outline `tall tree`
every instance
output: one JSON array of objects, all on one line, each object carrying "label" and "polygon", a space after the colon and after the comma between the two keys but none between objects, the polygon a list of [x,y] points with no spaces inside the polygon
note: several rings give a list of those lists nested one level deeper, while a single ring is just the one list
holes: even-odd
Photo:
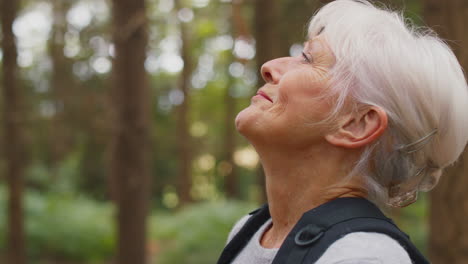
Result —
[{"label": "tall tree", "polygon": [[21,264],[25,263],[25,246],[23,216],[23,212],[24,166],[24,152],[25,146],[22,128],[24,120],[22,102],[22,96],[20,87],[17,78],[18,69],[17,64],[17,52],[15,38],[12,29],[13,22],[16,16],[19,4],[18,0],[1,0],[0,14],[2,25],[3,39],[2,43],[3,57],[3,104],[4,122],[3,126],[4,132],[4,148],[6,163],[6,170],[9,194],[8,201],[8,234],[7,238],[8,246],[8,251],[7,262],[13,264]]},{"label": "tall tree", "polygon": [[[222,160],[227,166],[225,177],[224,186],[227,197],[233,199],[240,199],[240,190],[239,181],[237,173],[237,168],[233,158],[236,144],[236,136],[234,122],[236,111],[236,100],[231,93],[235,83],[235,78],[229,76],[229,69],[228,71],[229,81],[225,91],[224,101],[225,105],[224,134],[224,143],[222,155]],[[232,36],[234,40],[241,39],[248,41],[252,38],[251,34],[249,33],[247,24],[242,14],[243,0],[233,0],[231,6],[231,26]],[[236,58],[233,55],[232,59],[239,63],[243,64],[245,66],[248,60]]]},{"label": "tall tree", "polygon": [[240,198],[239,182],[236,165],[233,157],[236,145],[235,134],[234,120],[236,113],[236,101],[231,92],[235,82],[231,78],[225,91],[224,99],[225,107],[224,130],[224,141],[221,159],[227,166],[226,174],[222,176],[225,178],[224,185],[225,190],[227,198],[236,199]]},{"label": "tall tree", "polygon": [[[466,186],[468,186],[467,168],[468,160],[467,150],[465,149],[463,156],[456,165],[447,170],[436,188],[431,192],[430,199],[430,228],[429,249],[430,257],[433,263],[437,264],[448,263],[468,263],[468,226],[465,221],[468,217],[468,192],[466,192]],[[424,16],[427,24],[437,31],[443,38],[451,40],[448,44],[453,44],[452,47],[459,61],[464,69],[468,70],[468,36],[466,32],[468,5],[468,1],[454,0],[441,1],[437,0],[424,0]]]},{"label": "tall tree", "polygon": [[[182,42],[181,51],[181,55],[184,65],[179,81],[179,88],[183,95],[183,100],[177,108],[177,148],[179,167],[177,182],[177,190],[181,206],[192,201],[191,192],[192,184],[191,163],[192,165],[191,138],[189,131],[190,123],[189,116],[191,79],[194,65],[190,49],[190,33],[187,23],[181,20],[180,23],[180,34]],[[184,8],[180,0],[174,0],[175,6],[177,12],[180,12]]]},{"label": "tall tree", "polygon": [[55,114],[52,119],[50,129],[54,133],[49,133],[49,147],[51,148],[50,161],[53,169],[55,169],[56,164],[64,155],[71,146],[66,138],[71,136],[66,129],[66,112],[69,107],[71,93],[70,92],[73,82],[71,64],[64,55],[65,35],[67,28],[66,14],[72,3],[70,0],[53,0],[53,21],[50,40],[49,38],[49,52],[52,64],[51,79],[52,100],[54,101]]},{"label": "tall tree", "polygon": [[[256,0],[254,8],[255,9],[254,16],[254,27],[256,43],[256,63],[258,68],[266,62],[279,56],[280,52],[280,46],[278,42],[279,38],[278,30],[279,20],[279,1],[275,0]],[[259,82],[263,83],[261,76],[259,76]]]},{"label": "tall tree", "polygon": [[148,39],[147,27],[146,4],[144,0],[113,0],[113,38],[115,46],[115,57],[113,65],[113,85],[112,89],[113,117],[113,124],[111,151],[110,172],[115,184],[115,196],[118,206],[118,244],[117,263],[123,264],[134,263],[141,264],[146,263],[146,218],[148,209],[150,161],[149,157],[150,135],[150,94],[147,77],[144,65]]}]

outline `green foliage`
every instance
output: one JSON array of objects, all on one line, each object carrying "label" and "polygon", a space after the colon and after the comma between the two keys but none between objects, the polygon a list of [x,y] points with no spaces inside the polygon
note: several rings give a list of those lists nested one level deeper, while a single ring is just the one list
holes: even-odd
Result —
[{"label": "green foliage", "polygon": [[196,36],[202,39],[208,37],[212,36],[216,34],[217,30],[215,23],[213,23],[213,21],[209,19],[203,19],[197,24],[196,31]]},{"label": "green foliage", "polygon": [[[26,232],[28,244],[28,255],[31,260],[54,259],[71,260],[86,263],[105,263],[114,255],[115,241],[113,214],[113,207],[108,203],[94,201],[84,197],[55,192],[41,193],[29,190],[26,194]],[[148,218],[150,236],[150,252],[154,262],[163,264],[178,263],[196,264],[201,263],[214,263],[225,245],[228,233],[237,219],[256,208],[255,204],[233,201],[192,204],[174,213],[162,212],[154,214]],[[412,240],[422,252],[426,252],[427,224],[427,196],[422,196],[418,202],[392,216],[401,228],[411,236]],[[5,251],[6,219],[6,193],[4,188],[0,188],[0,251]]]},{"label": "green foliage", "polygon": [[157,214],[150,219],[151,229],[151,238],[156,240],[158,245],[158,252],[154,263],[166,264],[173,263],[195,264],[204,263],[215,263],[227,240],[228,233],[236,221],[256,207],[255,205],[241,202],[230,201],[228,202],[204,203],[191,205],[172,215],[164,214]]},{"label": "green foliage", "polygon": [[[26,236],[29,258],[36,260],[45,258],[74,260],[89,263],[95,263],[109,259],[115,247],[115,238],[113,220],[113,209],[111,205],[106,203],[97,203],[84,197],[55,193],[42,194],[37,192],[27,191],[25,198],[25,220]],[[1,187],[0,192],[0,249],[5,249],[6,221],[4,213],[6,209],[6,191]]]},{"label": "green foliage", "polygon": [[423,254],[427,255],[427,242],[429,229],[428,222],[429,217],[428,214],[428,195],[423,193],[419,198],[417,202],[401,210],[401,215],[395,219],[400,228],[406,233],[410,236],[411,240],[416,246]]},{"label": "green foliage", "polygon": [[80,153],[76,151],[71,153],[58,164],[55,169],[50,169],[45,163],[37,161],[32,163],[27,169],[26,174],[26,178],[31,185],[38,189],[55,193],[66,193],[75,192],[77,188],[77,181],[80,175],[78,174],[80,167]]}]

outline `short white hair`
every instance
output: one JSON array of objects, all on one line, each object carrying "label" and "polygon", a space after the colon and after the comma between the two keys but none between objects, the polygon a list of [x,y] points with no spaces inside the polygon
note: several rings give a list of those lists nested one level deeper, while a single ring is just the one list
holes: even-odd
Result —
[{"label": "short white hair", "polygon": [[[355,106],[369,105],[381,107],[388,115],[388,128],[381,138],[366,148],[352,173],[365,176],[370,199],[381,205],[401,206],[416,199],[418,190],[428,191],[436,185],[444,168],[454,163],[463,151],[468,139],[468,90],[463,71],[451,49],[428,28],[418,28],[405,19],[401,13],[378,8],[367,1],[337,0],[322,7],[311,20],[308,31],[310,39],[319,34],[324,37],[336,57],[336,63],[330,71],[331,79],[330,93],[336,95],[338,99],[334,114],[338,114],[343,108],[345,102],[350,102]],[[418,150],[410,151],[404,148],[415,142],[419,142]]]}]

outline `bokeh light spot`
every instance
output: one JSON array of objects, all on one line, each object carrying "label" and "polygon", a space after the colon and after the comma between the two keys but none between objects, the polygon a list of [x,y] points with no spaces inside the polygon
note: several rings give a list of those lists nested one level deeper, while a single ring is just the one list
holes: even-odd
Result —
[{"label": "bokeh light spot", "polygon": [[71,8],[67,14],[67,20],[69,24],[80,30],[86,27],[91,23],[92,19],[92,14],[89,6],[85,3],[81,1],[80,1]]},{"label": "bokeh light spot", "polygon": [[235,151],[234,156],[234,161],[238,166],[253,170],[257,167],[259,160],[258,154],[256,152],[251,146],[247,146],[247,147],[242,148]]},{"label": "bokeh light spot", "polygon": [[235,41],[234,50],[234,55],[237,57],[241,59],[250,59],[254,58],[255,54],[255,49],[252,43],[249,42],[244,39],[238,39]]},{"label": "bokeh light spot", "polygon": [[192,21],[194,17],[194,14],[192,10],[188,8],[182,8],[182,9],[178,11],[178,16],[179,20],[186,23]]},{"label": "bokeh light spot", "polygon": [[104,57],[98,57],[92,61],[92,66],[94,70],[95,71],[100,74],[104,74],[109,72],[110,71],[112,67],[112,63],[111,62],[108,58]]},{"label": "bokeh light spot", "polygon": [[174,89],[169,92],[169,101],[170,101],[172,105],[178,105],[182,104],[184,100],[184,96],[183,92],[179,89]]},{"label": "bokeh light spot", "polygon": [[237,78],[242,76],[244,72],[244,67],[241,63],[237,62],[234,62],[230,64],[229,68],[229,72],[232,77],[236,77]]},{"label": "bokeh light spot", "polygon": [[198,121],[193,123],[190,129],[190,134],[194,137],[202,137],[206,135],[208,131],[208,128],[206,124],[202,122]]},{"label": "bokeh light spot", "polygon": [[299,54],[300,56],[303,50],[303,45],[299,44],[296,43],[291,46],[289,50],[290,56],[295,57],[299,56]]}]

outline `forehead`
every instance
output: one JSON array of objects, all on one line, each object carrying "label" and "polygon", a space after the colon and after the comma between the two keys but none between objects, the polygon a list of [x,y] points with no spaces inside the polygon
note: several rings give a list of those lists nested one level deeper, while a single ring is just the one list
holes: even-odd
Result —
[{"label": "forehead", "polygon": [[319,37],[320,37],[322,32],[323,32],[325,28],[323,25],[316,34],[309,34],[309,39],[303,43],[305,48],[309,48],[312,42],[318,38]]},{"label": "forehead", "polygon": [[313,37],[312,37],[307,40],[303,43],[305,49],[311,49],[313,44],[314,43],[321,40],[317,39],[321,37],[319,36],[315,36]]}]

